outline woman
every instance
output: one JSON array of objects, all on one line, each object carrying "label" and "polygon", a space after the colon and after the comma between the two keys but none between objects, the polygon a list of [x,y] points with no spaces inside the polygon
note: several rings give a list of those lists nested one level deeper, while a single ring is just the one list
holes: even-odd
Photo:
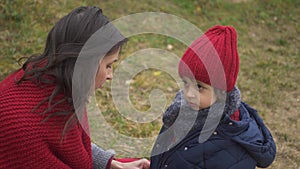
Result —
[{"label": "woman", "polygon": [[[99,168],[103,169],[110,168],[138,169],[149,168],[149,161],[142,159],[134,162],[122,163],[114,160],[112,152],[105,151],[96,145],[91,143],[89,135],[84,130],[85,118],[86,116],[85,105],[88,101],[89,94],[92,89],[101,87],[106,80],[112,79],[112,65],[117,59],[122,46],[127,40],[112,25],[107,17],[102,14],[102,10],[96,7],[78,7],[58,21],[48,34],[45,50],[42,54],[29,57],[20,70],[18,70],[9,76],[0,83],[0,168]],[[78,73],[74,70],[78,60],[88,60],[91,59],[96,64],[85,67],[86,71],[79,71],[83,78],[90,78],[88,82],[83,80],[77,82]],[[91,43],[91,37],[95,38],[94,34],[100,34],[98,43],[88,46],[85,43]],[[82,94],[81,97],[74,97],[74,91]],[[100,37],[111,37],[105,41]],[[79,90],[83,86],[85,87]]]}]

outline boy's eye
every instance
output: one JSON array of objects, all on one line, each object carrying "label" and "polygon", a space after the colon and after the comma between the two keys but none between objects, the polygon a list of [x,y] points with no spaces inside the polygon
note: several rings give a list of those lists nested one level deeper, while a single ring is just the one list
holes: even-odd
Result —
[{"label": "boy's eye", "polygon": [[183,82],[182,80],[183,84],[185,87],[189,85],[188,84],[187,82],[183,80]]},{"label": "boy's eye", "polygon": [[202,89],[204,87],[202,85],[198,84],[197,83],[197,87],[198,89]]}]

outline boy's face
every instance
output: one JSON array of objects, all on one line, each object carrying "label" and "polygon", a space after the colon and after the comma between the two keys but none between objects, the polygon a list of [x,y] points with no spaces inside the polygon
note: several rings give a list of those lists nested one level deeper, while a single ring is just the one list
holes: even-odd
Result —
[{"label": "boy's face", "polygon": [[184,85],[184,96],[187,102],[191,108],[195,110],[199,110],[210,107],[212,104],[216,102],[216,96],[213,87],[210,87],[212,86],[206,84],[199,81],[193,81],[192,79],[185,77],[182,78]]}]

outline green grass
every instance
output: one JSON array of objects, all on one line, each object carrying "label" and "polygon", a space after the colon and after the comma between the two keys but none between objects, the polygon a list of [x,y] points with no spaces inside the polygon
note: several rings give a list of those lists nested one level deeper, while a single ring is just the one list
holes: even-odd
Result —
[{"label": "green grass", "polygon": [[[286,0],[246,0],[236,3],[237,0],[187,1],[176,0],[164,1],[128,1],[114,0],[101,2],[97,0],[86,1],[60,0],[55,1],[27,0],[1,0],[0,5],[0,80],[4,79],[10,72],[20,67],[15,63],[20,57],[43,52],[46,37],[48,32],[56,21],[74,8],[81,5],[91,5],[100,6],[106,15],[113,20],[123,16],[140,12],[164,12],[178,16],[191,22],[204,31],[211,26],[218,24],[231,25],[235,27],[239,35],[238,39],[239,53],[241,60],[241,66],[238,81],[238,85],[242,92],[242,99],[258,110],[274,135],[278,149],[277,158],[270,168],[300,168],[300,162],[300,137],[298,133],[299,129],[300,91],[299,87],[300,79],[299,72],[300,68],[299,41],[300,28],[299,23],[300,1]],[[152,69],[138,73],[130,85],[130,98],[133,106],[140,111],[147,111],[150,107],[149,95],[153,89],[160,89],[165,93],[168,105],[179,88],[174,80],[167,73]],[[161,117],[153,122],[144,124],[136,123],[121,116],[114,105],[111,94],[110,83],[107,83],[103,90],[97,91],[96,96],[105,119],[115,130],[122,134],[136,138],[153,137],[158,133],[161,123]],[[147,48],[158,48],[172,52],[180,57],[187,47],[175,39],[160,35],[144,34],[132,37],[122,52],[121,61],[136,51]],[[105,148],[115,148],[120,156],[147,156],[151,142],[146,145],[144,143],[119,146],[118,140],[110,139],[110,132],[100,130],[104,127],[93,120],[91,127],[94,132],[93,141],[105,140],[101,145]],[[174,47],[170,50],[166,47],[170,44]]]}]

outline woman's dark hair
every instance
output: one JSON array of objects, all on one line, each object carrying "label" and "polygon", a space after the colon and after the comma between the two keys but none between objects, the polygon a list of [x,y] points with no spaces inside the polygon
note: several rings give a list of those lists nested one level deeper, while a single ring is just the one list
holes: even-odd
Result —
[{"label": "woman's dark hair", "polygon": [[[76,116],[73,104],[72,93],[72,78],[75,64],[80,52],[84,45],[93,34],[102,27],[110,22],[108,18],[102,14],[102,10],[97,7],[90,7],[80,7],[75,9],[58,21],[48,34],[45,48],[43,53],[39,55],[33,55],[29,57],[23,65],[22,68],[25,72],[22,78],[18,79],[17,82],[19,84],[23,81],[30,80],[40,85],[46,84],[55,85],[55,87],[51,95],[40,102],[37,107],[44,103],[48,103],[48,108],[42,113],[46,114],[54,110],[55,113],[49,114],[45,120],[53,116],[62,115],[70,115],[70,118],[66,122],[64,131],[71,123]],[[116,52],[128,39],[124,38],[109,49],[106,55]],[[55,109],[57,105],[67,102],[71,105],[71,110],[63,110]],[[54,101],[54,98],[61,94],[65,97],[58,101]]]}]

